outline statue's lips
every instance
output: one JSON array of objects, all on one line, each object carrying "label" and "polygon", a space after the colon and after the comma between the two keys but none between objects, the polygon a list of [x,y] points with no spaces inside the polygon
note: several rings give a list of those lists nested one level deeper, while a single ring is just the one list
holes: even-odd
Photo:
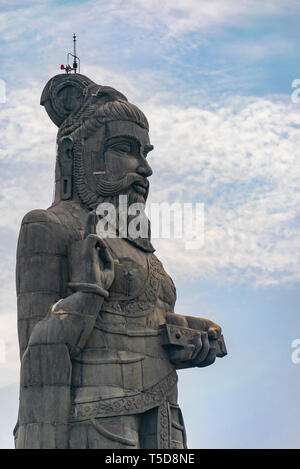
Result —
[{"label": "statue's lips", "polygon": [[149,183],[146,179],[145,181],[137,180],[132,185],[135,190],[140,193],[144,195],[147,193],[149,187]]}]

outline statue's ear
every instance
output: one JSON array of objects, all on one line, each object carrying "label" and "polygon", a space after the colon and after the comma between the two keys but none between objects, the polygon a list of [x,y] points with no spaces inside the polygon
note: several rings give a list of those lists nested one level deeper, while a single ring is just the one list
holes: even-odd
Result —
[{"label": "statue's ear", "polygon": [[70,137],[63,137],[58,143],[58,160],[60,168],[60,176],[61,174],[60,183],[61,199],[64,200],[70,199],[72,196],[73,164],[73,139]]}]

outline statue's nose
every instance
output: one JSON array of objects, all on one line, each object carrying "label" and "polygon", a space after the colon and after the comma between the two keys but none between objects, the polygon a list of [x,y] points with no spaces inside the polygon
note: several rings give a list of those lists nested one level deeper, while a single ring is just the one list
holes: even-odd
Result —
[{"label": "statue's nose", "polygon": [[145,177],[149,177],[151,176],[153,172],[150,166],[146,160],[145,157],[142,157],[142,160],[141,160],[139,165],[137,169],[137,173]]}]

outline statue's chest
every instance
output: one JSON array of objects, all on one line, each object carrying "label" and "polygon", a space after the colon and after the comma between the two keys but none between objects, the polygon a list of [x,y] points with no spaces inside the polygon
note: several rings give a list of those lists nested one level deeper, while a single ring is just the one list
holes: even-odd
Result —
[{"label": "statue's chest", "polygon": [[165,271],[161,263],[153,253],[146,253],[130,245],[124,240],[117,239],[111,240],[107,243],[114,260],[115,274],[115,278],[110,290],[110,295],[103,305],[102,310],[117,314],[136,317],[146,315],[148,311],[160,303],[164,304],[166,310],[172,310],[176,299],[176,294],[174,285],[171,279]]},{"label": "statue's chest", "polygon": [[114,258],[114,263],[115,277],[110,289],[110,299],[127,300],[137,297],[143,289],[149,277],[149,263],[148,258],[145,258],[145,262],[141,263],[135,259],[128,257],[117,256],[119,257]]}]

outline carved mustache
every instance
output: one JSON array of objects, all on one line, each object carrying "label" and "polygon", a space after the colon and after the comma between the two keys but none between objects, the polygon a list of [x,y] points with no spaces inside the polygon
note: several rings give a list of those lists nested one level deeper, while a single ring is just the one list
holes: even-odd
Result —
[{"label": "carved mustache", "polygon": [[97,193],[102,196],[106,197],[120,194],[124,190],[128,189],[131,185],[135,183],[141,186],[148,192],[149,186],[149,182],[145,177],[141,176],[136,173],[128,173],[125,177],[116,181],[110,181],[102,178],[97,181]]}]

